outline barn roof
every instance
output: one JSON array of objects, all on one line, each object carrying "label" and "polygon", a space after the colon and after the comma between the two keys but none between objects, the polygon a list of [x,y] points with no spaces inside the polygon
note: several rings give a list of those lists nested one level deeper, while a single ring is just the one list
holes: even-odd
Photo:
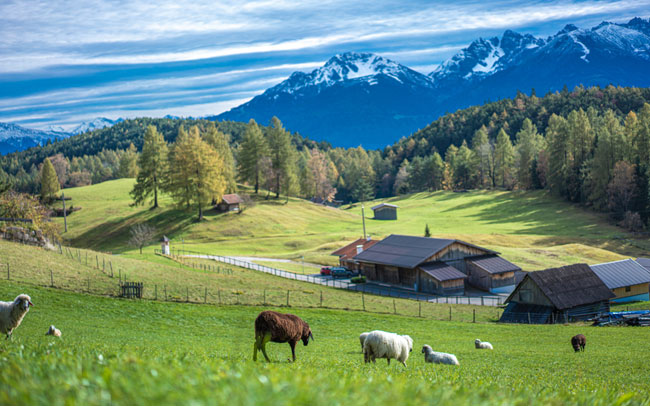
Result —
[{"label": "barn roof", "polygon": [[344,259],[353,258],[356,254],[356,247],[359,245],[363,245],[363,251],[380,241],[378,240],[374,240],[363,238],[361,238],[331,253],[331,255],[342,257]]},{"label": "barn roof", "polygon": [[429,262],[421,265],[418,267],[427,274],[439,281],[445,281],[450,280],[463,279],[467,277],[467,276],[455,268],[443,262],[437,261],[435,262]]},{"label": "barn roof", "polygon": [[[574,264],[566,266],[528,273],[525,278],[530,278],[557,309],[562,310],[607,300],[615,296],[587,264]],[[518,290],[516,289],[508,298],[506,302],[510,301],[511,297]]]},{"label": "barn roof", "polygon": [[590,267],[609,289],[613,289],[622,287],[635,285],[650,282],[650,271],[632,259],[617,261],[594,265]]},{"label": "barn roof", "polygon": [[227,204],[237,204],[243,202],[238,194],[227,194],[222,196],[222,201]]},{"label": "barn roof", "polygon": [[398,208],[398,206],[396,205],[386,203],[383,203],[376,205],[370,208],[373,210],[373,211],[384,207]]},{"label": "barn roof", "polygon": [[508,272],[512,272],[517,271],[522,269],[514,264],[496,255],[487,255],[485,256],[477,257],[469,259],[467,261],[479,267],[487,272],[491,274],[498,274]]},{"label": "barn roof", "polygon": [[399,235],[393,234],[380,241],[376,244],[365,250],[360,254],[353,258],[360,261],[409,268],[414,268],[432,256],[441,251],[450,245],[456,242],[475,248],[479,249],[486,253],[496,254],[496,252],[483,248],[458,240]]},{"label": "barn roof", "polygon": [[647,269],[650,270],[650,258],[641,258],[641,257],[636,259],[636,262],[643,266]]}]

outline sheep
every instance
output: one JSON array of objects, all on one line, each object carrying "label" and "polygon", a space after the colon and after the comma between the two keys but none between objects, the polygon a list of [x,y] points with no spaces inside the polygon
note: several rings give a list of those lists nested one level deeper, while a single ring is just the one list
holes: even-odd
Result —
[{"label": "sheep", "polygon": [[371,333],[367,332],[363,332],[359,337],[362,352],[363,352],[363,348],[366,337]]},{"label": "sheep", "polygon": [[575,352],[584,351],[586,343],[586,338],[583,334],[579,334],[571,338],[571,344]]},{"label": "sheep", "polygon": [[57,337],[61,337],[61,331],[58,329],[53,325],[52,324],[49,328],[48,332],[44,335],[51,335]]},{"label": "sheep", "polygon": [[475,348],[478,349],[486,349],[493,350],[493,347],[491,343],[487,342],[483,342],[479,339],[476,339],[475,342]]},{"label": "sheep", "polygon": [[29,307],[33,305],[29,296],[25,294],[21,294],[12,302],[4,302],[0,301],[0,333],[6,334],[6,339],[11,338],[13,332],[21,323],[24,317],[29,310]]},{"label": "sheep", "polygon": [[446,353],[438,352],[433,351],[429,345],[425,345],[422,347],[422,351],[425,355],[424,356],[425,362],[431,363],[451,365],[460,365],[455,355]]},{"label": "sheep", "polygon": [[314,340],[311,329],[308,324],[298,317],[292,314],[284,314],[273,311],[262,311],[257,317],[255,321],[255,334],[254,353],[253,360],[257,361],[257,352],[261,350],[267,362],[270,362],[265,349],[266,344],[270,341],[278,343],[283,343],[288,342],[291,348],[292,354],[292,361],[296,361],[295,350],[296,343],[302,339],[304,346],[308,345],[309,339]]},{"label": "sheep", "polygon": [[376,358],[386,358],[389,366],[390,364],[390,359],[395,359],[402,363],[406,368],[406,363],[413,346],[413,340],[407,335],[400,335],[393,333],[375,330],[369,333],[365,339],[363,346],[364,358],[365,363],[371,362],[375,363]]}]

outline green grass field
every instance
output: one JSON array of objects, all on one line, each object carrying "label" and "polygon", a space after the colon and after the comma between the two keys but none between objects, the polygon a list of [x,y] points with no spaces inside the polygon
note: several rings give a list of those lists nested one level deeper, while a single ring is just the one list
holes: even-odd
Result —
[{"label": "green grass field", "polygon": [[[334,264],[337,259],[329,255],[332,251],[361,235],[361,204],[340,209],[319,206],[300,199],[290,199],[287,205],[282,201],[258,199],[257,205],[241,214],[209,212],[206,222],[195,223],[196,214],[174,209],[168,198],[163,197],[160,208],[152,211],[147,207],[132,207],[128,193],[134,181],[130,179],[122,179],[80,188],[66,189],[66,196],[72,197],[71,203],[83,208],[69,217],[69,232],[63,236],[74,246],[116,253],[134,253],[135,249],[127,244],[129,229],[133,224],[144,222],[154,225],[159,233],[171,237],[173,247],[213,254],[287,258],[321,264]],[[416,194],[385,200],[400,206],[397,221],[366,220],[368,233],[378,239],[391,233],[421,235],[427,223],[435,237],[458,238],[496,250],[527,271],[578,262],[598,263],[642,254],[647,241],[634,239],[622,230],[607,223],[602,216],[566,203],[543,192],[476,191],[468,193],[441,192]],[[377,202],[366,202],[366,216],[372,216],[368,208]],[[156,243],[146,250],[152,253]]]},{"label": "green grass field", "polygon": [[[141,404],[210,405],[315,405],[425,405],[429,404],[452,405],[561,405],[650,404],[647,392],[650,388],[649,353],[643,350],[647,345],[647,331],[642,328],[599,328],[580,325],[531,326],[443,322],[407,317],[321,309],[291,309],[312,326],[315,339],[309,346],[297,348],[297,363],[289,363],[290,351],[288,344],[269,344],[267,348],[273,363],[252,362],[253,322],[261,307],[199,305],[121,300],[3,282],[0,286],[0,298],[11,298],[23,291],[30,294],[35,305],[15,333],[12,341],[0,341],[0,404],[60,405],[126,405]],[[414,348],[406,368],[394,362],[388,367],[383,359],[371,366],[363,363],[357,334],[372,328],[412,335]],[[432,345],[434,349],[457,354],[460,367],[425,364],[420,349],[423,344]],[[568,339],[578,332],[584,333],[588,339],[586,352],[574,354]],[[475,337],[492,342],[496,350],[490,352],[474,350],[473,343]],[[43,335],[51,323],[64,333],[60,339]]]}]

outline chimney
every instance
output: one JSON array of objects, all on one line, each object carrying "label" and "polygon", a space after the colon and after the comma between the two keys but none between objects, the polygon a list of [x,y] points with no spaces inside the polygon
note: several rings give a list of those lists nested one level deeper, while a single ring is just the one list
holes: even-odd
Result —
[{"label": "chimney", "polygon": [[363,245],[357,245],[356,247],[357,255],[359,255],[363,250]]}]

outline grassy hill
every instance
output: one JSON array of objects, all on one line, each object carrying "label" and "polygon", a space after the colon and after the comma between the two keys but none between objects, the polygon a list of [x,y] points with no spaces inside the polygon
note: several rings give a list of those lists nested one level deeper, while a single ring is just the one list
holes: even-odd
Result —
[{"label": "grassy hill", "polygon": [[[151,210],[147,207],[132,207],[129,194],[134,180],[123,179],[85,187],[66,189],[66,196],[72,197],[71,204],[84,208],[69,217],[69,231],[64,237],[75,246],[131,255],[136,251],[127,245],[130,227],[134,224],[146,222],[155,226],[159,233],[170,237],[174,247],[209,253],[266,257],[301,258],[316,263],[334,263],[330,252],[362,234],[361,204],[337,209],[316,205],[300,199],[280,200],[258,198],[257,205],[241,214],[208,212],[207,221],[195,223],[196,214],[174,209],[168,198],[163,197],[161,209]],[[630,236],[620,229],[609,224],[600,215],[566,203],[543,192],[476,191],[467,193],[440,192],[415,194],[384,200],[400,206],[397,221],[366,220],[367,233],[377,238],[393,233],[422,235],[427,223],[435,237],[458,238],[496,250],[526,270],[531,270],[577,262],[597,263],[641,254],[640,241],[630,244]],[[377,202],[366,202],[366,217],[373,217],[369,207]]]},{"label": "grassy hill", "polygon": [[[445,322],[406,317],[320,309],[297,309],[291,310],[310,323],[316,340],[306,347],[298,346],[296,364],[286,362],[291,353],[287,344],[269,344],[267,348],[273,363],[252,362],[253,320],[262,308],[242,306],[211,306],[122,300],[3,282],[0,286],[0,298],[12,298],[20,292],[30,293],[34,306],[14,334],[13,340],[0,342],[0,404],[82,404],[86,405],[173,404],[183,405],[216,404],[332,405],[336,404],[377,405],[473,404],[478,405],[544,404],[594,404],[645,405],[650,403],[645,393],[650,389],[648,368],[650,353],[636,350],[631,357],[630,350],[644,348],[648,332],[641,328],[594,328],[574,325],[532,326]],[[372,328],[412,335],[414,346],[406,368],[394,362],[389,366],[381,359],[374,365],[363,364],[357,335]],[[423,344],[430,344],[437,350],[454,353],[460,360],[460,367],[425,364],[420,349]],[[569,338],[579,332],[587,334],[587,352],[575,354],[569,344]],[[495,351],[477,351],[472,346],[476,337],[492,342]],[[51,323],[63,331],[61,339],[43,336]]]}]

